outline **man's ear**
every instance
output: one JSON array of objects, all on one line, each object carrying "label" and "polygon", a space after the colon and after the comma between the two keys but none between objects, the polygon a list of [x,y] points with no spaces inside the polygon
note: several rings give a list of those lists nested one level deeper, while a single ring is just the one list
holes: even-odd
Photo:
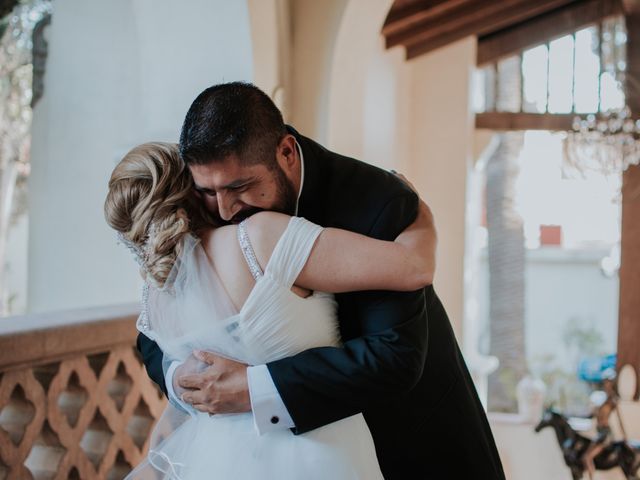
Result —
[{"label": "man's ear", "polygon": [[278,162],[283,169],[290,170],[295,167],[297,162],[299,162],[299,156],[296,147],[295,137],[290,134],[286,134],[282,139],[278,145],[276,154]]}]

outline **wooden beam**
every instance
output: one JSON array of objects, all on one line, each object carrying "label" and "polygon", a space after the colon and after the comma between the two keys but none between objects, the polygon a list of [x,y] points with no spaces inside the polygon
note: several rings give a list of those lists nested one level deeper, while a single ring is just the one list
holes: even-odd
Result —
[{"label": "wooden beam", "polygon": [[416,42],[431,38],[440,34],[446,32],[459,28],[472,21],[480,19],[484,19],[499,11],[512,6],[526,2],[526,0],[470,0],[458,7],[449,10],[444,14],[430,17],[420,22],[414,24],[410,27],[394,33],[386,35],[386,47],[390,48],[397,45],[406,45],[412,42]]},{"label": "wooden beam", "polygon": [[431,1],[427,0],[415,0],[406,4],[395,0],[389,11],[385,20],[384,26],[386,26],[393,23],[400,22],[406,19],[430,10],[433,8],[437,8],[448,3],[448,0],[435,0]]},{"label": "wooden beam", "polygon": [[626,26],[628,34],[627,53],[627,69],[625,83],[625,91],[626,103],[631,109],[634,118],[640,118],[640,22],[640,11],[626,16]]},{"label": "wooden beam", "polygon": [[475,127],[479,129],[486,129],[502,131],[527,130],[539,130],[568,131],[572,129],[572,124],[575,114],[546,114],[524,113],[494,112],[476,113]]},{"label": "wooden beam", "polygon": [[428,2],[417,2],[401,8],[392,8],[389,13],[382,29],[382,34],[386,36],[411,27],[416,24],[437,16],[456,8],[465,3],[467,3],[471,0],[436,0]]},{"label": "wooden beam", "polygon": [[625,10],[626,14],[630,14],[639,13],[640,11],[640,0],[622,0],[624,10]]},{"label": "wooden beam", "polygon": [[501,5],[493,7],[490,11],[489,6],[482,10],[483,14],[466,17],[464,24],[444,24],[431,30],[431,33],[423,33],[412,37],[404,42],[407,47],[407,60],[428,52],[447,44],[471,35],[484,35],[520,22],[530,19],[548,11],[571,2],[571,0],[540,0],[536,2],[528,2],[516,4],[511,4],[506,7]]},{"label": "wooden beam", "polygon": [[427,42],[413,45],[407,45],[405,59],[409,60],[425,54],[467,37],[468,35],[463,36],[465,37],[460,37],[459,32],[450,32],[452,33],[445,34]]},{"label": "wooden beam", "polygon": [[[627,364],[633,366],[636,373],[636,400],[640,398],[640,296],[638,290],[640,283],[640,166],[633,166],[623,173],[622,202],[621,263],[619,274],[620,289],[619,296],[619,312],[617,364],[618,370]],[[636,119],[640,117],[640,44],[640,13],[636,11],[626,16],[628,38],[627,53],[626,101]]]},{"label": "wooden beam", "polygon": [[527,0],[485,0],[479,3],[474,0],[443,15],[419,23],[409,28],[386,37],[387,46],[417,44],[429,41],[441,35],[462,30],[461,38],[468,35],[480,35],[492,32],[531,18],[535,16],[576,0],[538,0],[534,2]]},{"label": "wooden beam", "polygon": [[588,0],[583,2],[570,4],[520,24],[512,26],[500,31],[483,36],[478,39],[477,62],[479,66],[493,62],[518,52],[572,32],[597,22],[606,17],[622,13],[622,8],[619,0]]},{"label": "wooden beam", "polygon": [[633,166],[623,173],[622,202],[621,263],[619,274],[619,310],[618,329],[617,366],[618,370],[627,365],[633,366],[636,373],[636,386],[635,399],[640,399],[640,298],[638,291],[640,283],[640,166]]}]

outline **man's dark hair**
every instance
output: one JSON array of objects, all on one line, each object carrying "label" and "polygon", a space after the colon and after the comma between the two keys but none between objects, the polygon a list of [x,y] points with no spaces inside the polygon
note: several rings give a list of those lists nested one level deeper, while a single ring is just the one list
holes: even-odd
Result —
[{"label": "man's dark hair", "polygon": [[232,154],[237,155],[241,162],[248,164],[262,163],[271,169],[276,163],[275,150],[281,139],[287,134],[281,113],[269,97],[253,84],[241,82],[231,82],[212,86],[200,93],[189,108],[183,124],[179,142],[180,152],[186,164],[204,165],[221,160]]}]

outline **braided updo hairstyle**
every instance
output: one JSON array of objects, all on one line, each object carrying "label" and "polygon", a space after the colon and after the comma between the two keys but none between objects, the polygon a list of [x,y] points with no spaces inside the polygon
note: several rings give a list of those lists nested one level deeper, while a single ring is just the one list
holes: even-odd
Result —
[{"label": "braided updo hairstyle", "polygon": [[109,183],[109,189],[104,207],[106,222],[143,252],[142,274],[148,282],[159,288],[163,287],[176,260],[181,252],[184,238],[191,233],[198,234],[202,229],[216,226],[213,219],[195,196],[192,176],[180,156],[177,144],[153,142],[143,144],[134,148],[126,154],[113,171]]}]

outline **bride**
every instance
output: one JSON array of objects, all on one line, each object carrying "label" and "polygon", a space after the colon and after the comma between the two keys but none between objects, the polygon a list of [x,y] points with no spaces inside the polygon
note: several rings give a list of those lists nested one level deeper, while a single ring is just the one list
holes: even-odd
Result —
[{"label": "bride", "polygon": [[[310,348],[341,345],[333,293],[361,290],[415,291],[429,283],[433,261],[433,235],[427,227],[430,213],[423,201],[416,221],[392,242],[376,240],[344,230],[321,227],[302,218],[274,212],[259,212],[237,225],[217,226],[194,193],[193,181],[174,144],[148,143],[132,149],[113,170],[105,203],[106,220],[137,259],[145,284],[142,313],[136,327],[160,346],[168,361],[185,361],[196,350],[207,350],[251,365],[269,362]],[[371,435],[361,413],[298,436],[286,429],[259,436],[254,428],[252,413],[212,415],[192,409],[186,413],[170,403],[153,431],[148,456],[127,478],[218,479],[382,479]]]}]

